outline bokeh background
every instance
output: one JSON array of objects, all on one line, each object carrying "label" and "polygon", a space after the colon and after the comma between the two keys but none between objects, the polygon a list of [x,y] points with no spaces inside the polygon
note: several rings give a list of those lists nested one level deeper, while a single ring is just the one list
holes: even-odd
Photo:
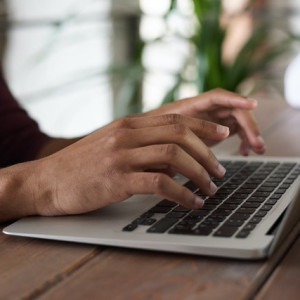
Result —
[{"label": "bokeh background", "polygon": [[286,68],[299,52],[298,37],[300,33],[300,1],[296,0],[181,0],[173,1],[125,0],[119,1],[107,0],[0,0],[0,45],[3,69],[13,94],[38,122],[43,130],[53,136],[70,137],[87,134],[117,117],[131,113],[152,109],[166,102],[195,95],[200,92],[216,86],[223,86],[247,95],[253,94],[257,89],[268,88],[276,89],[284,96],[284,77]]}]

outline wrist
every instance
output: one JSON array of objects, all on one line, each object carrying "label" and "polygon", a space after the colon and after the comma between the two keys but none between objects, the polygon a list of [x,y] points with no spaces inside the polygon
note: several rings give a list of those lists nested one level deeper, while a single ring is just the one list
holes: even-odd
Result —
[{"label": "wrist", "polygon": [[0,218],[1,222],[19,218],[25,216],[34,215],[37,213],[35,204],[34,189],[34,185],[33,181],[37,181],[33,177],[38,177],[35,173],[33,166],[32,167],[33,162],[29,162],[15,165],[1,170],[0,174]]}]

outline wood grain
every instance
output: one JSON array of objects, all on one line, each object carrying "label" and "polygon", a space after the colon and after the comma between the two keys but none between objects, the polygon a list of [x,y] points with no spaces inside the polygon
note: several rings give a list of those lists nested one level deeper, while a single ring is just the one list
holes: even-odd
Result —
[{"label": "wood grain", "polygon": [[298,239],[292,248],[272,275],[258,295],[257,294],[256,300],[262,300],[299,299],[300,291],[299,283],[300,273],[300,237]]},{"label": "wood grain", "polygon": [[[242,299],[255,277],[263,262],[249,262],[174,254],[120,249],[108,249],[90,261],[82,268],[42,296],[40,299],[65,299],[69,296],[72,300],[81,299],[171,299]],[[77,290],[80,285],[80,294]]]},{"label": "wood grain", "polygon": [[5,236],[1,232],[0,239],[0,299],[19,299],[24,298],[29,299],[40,292],[46,290],[66,275],[77,269],[100,251],[98,247],[87,245],[75,245],[71,243],[39,240],[26,238]]}]

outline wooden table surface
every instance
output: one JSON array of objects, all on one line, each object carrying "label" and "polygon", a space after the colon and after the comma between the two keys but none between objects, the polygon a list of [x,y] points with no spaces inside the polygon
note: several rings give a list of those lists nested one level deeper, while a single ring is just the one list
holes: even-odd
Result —
[{"label": "wooden table surface", "polygon": [[[256,261],[245,261],[190,255],[175,254],[107,247],[6,236],[0,233],[0,299],[105,299],[242,299],[299,299],[300,289],[300,239],[299,237],[283,255],[274,255],[271,259]],[[260,103],[259,107],[255,113],[262,130],[262,134],[267,144],[267,155],[288,156],[300,156],[300,112],[291,108],[277,95],[268,90],[257,95]],[[238,146],[237,139],[233,137],[213,150],[218,154],[235,154]]]}]

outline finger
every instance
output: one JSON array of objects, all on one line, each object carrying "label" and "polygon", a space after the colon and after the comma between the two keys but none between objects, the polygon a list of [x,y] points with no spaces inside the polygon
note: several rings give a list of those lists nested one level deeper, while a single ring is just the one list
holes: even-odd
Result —
[{"label": "finger", "polygon": [[173,144],[166,144],[164,145],[153,145],[141,148],[131,150],[128,154],[130,161],[129,165],[131,165],[135,171],[142,171],[149,169],[157,168],[157,166],[166,165],[177,171],[179,173],[192,180],[196,184],[197,184],[201,191],[207,195],[212,195],[216,192],[217,188],[211,179],[204,167],[200,164],[192,157],[178,146],[179,145]]},{"label": "finger", "polygon": [[234,108],[218,108],[220,109],[216,109],[209,112],[208,114],[211,120],[226,119],[232,117],[232,114],[234,110]]},{"label": "finger", "polygon": [[242,139],[240,146],[240,153],[244,156],[248,156],[250,151],[250,147],[248,142],[247,139],[243,138]]},{"label": "finger", "polygon": [[[152,127],[151,130],[139,129],[134,130],[128,133],[132,134],[132,138],[129,138],[133,147],[141,147],[160,144],[160,145],[174,144],[179,145],[191,156],[199,163],[213,176],[217,177],[221,177],[225,174],[225,170],[220,164],[215,156],[207,146],[188,128],[182,125],[178,126],[178,124],[172,125],[157,127]],[[162,146],[158,150],[165,151]],[[155,153],[155,155],[159,155],[159,153]]]},{"label": "finger", "polygon": [[233,113],[237,121],[241,131],[243,135],[247,140],[249,144],[254,151],[258,153],[263,153],[265,150],[265,144],[263,138],[262,138],[257,124],[251,112],[243,110],[235,110]]},{"label": "finger", "polygon": [[178,173],[171,167],[166,167],[168,168],[158,169],[149,170],[150,172],[153,171],[151,172],[156,172],[163,173],[169,176],[169,177],[173,177]]},{"label": "finger", "polygon": [[166,174],[171,177],[173,177],[177,174],[176,170],[174,170],[171,166],[164,164],[166,165],[156,165],[151,168],[152,169],[146,170],[149,172],[158,172]]},{"label": "finger", "polygon": [[[229,133],[229,131],[227,127],[211,122],[181,115],[179,114],[167,114],[165,115],[153,116],[145,117],[129,118],[126,120],[127,124],[130,128],[137,129],[142,128],[155,127],[167,125],[183,125],[191,129],[198,137],[203,138],[209,138],[213,140],[221,140],[227,137]],[[179,132],[182,127],[178,127]],[[175,127],[175,132],[172,134],[177,133]]]},{"label": "finger", "polygon": [[159,173],[155,173],[137,172],[130,175],[128,182],[128,194],[155,194],[161,197],[180,204],[186,207],[193,209],[197,209],[203,206],[204,202],[202,198],[194,194],[188,189],[174,181],[173,179],[168,176],[164,174]]},{"label": "finger", "polygon": [[246,109],[254,109],[257,105],[257,101],[253,99],[245,97],[235,93],[221,89],[215,89],[198,96],[201,101],[197,101],[197,107],[201,112],[205,110],[210,110],[215,109],[221,107],[233,108]]}]

